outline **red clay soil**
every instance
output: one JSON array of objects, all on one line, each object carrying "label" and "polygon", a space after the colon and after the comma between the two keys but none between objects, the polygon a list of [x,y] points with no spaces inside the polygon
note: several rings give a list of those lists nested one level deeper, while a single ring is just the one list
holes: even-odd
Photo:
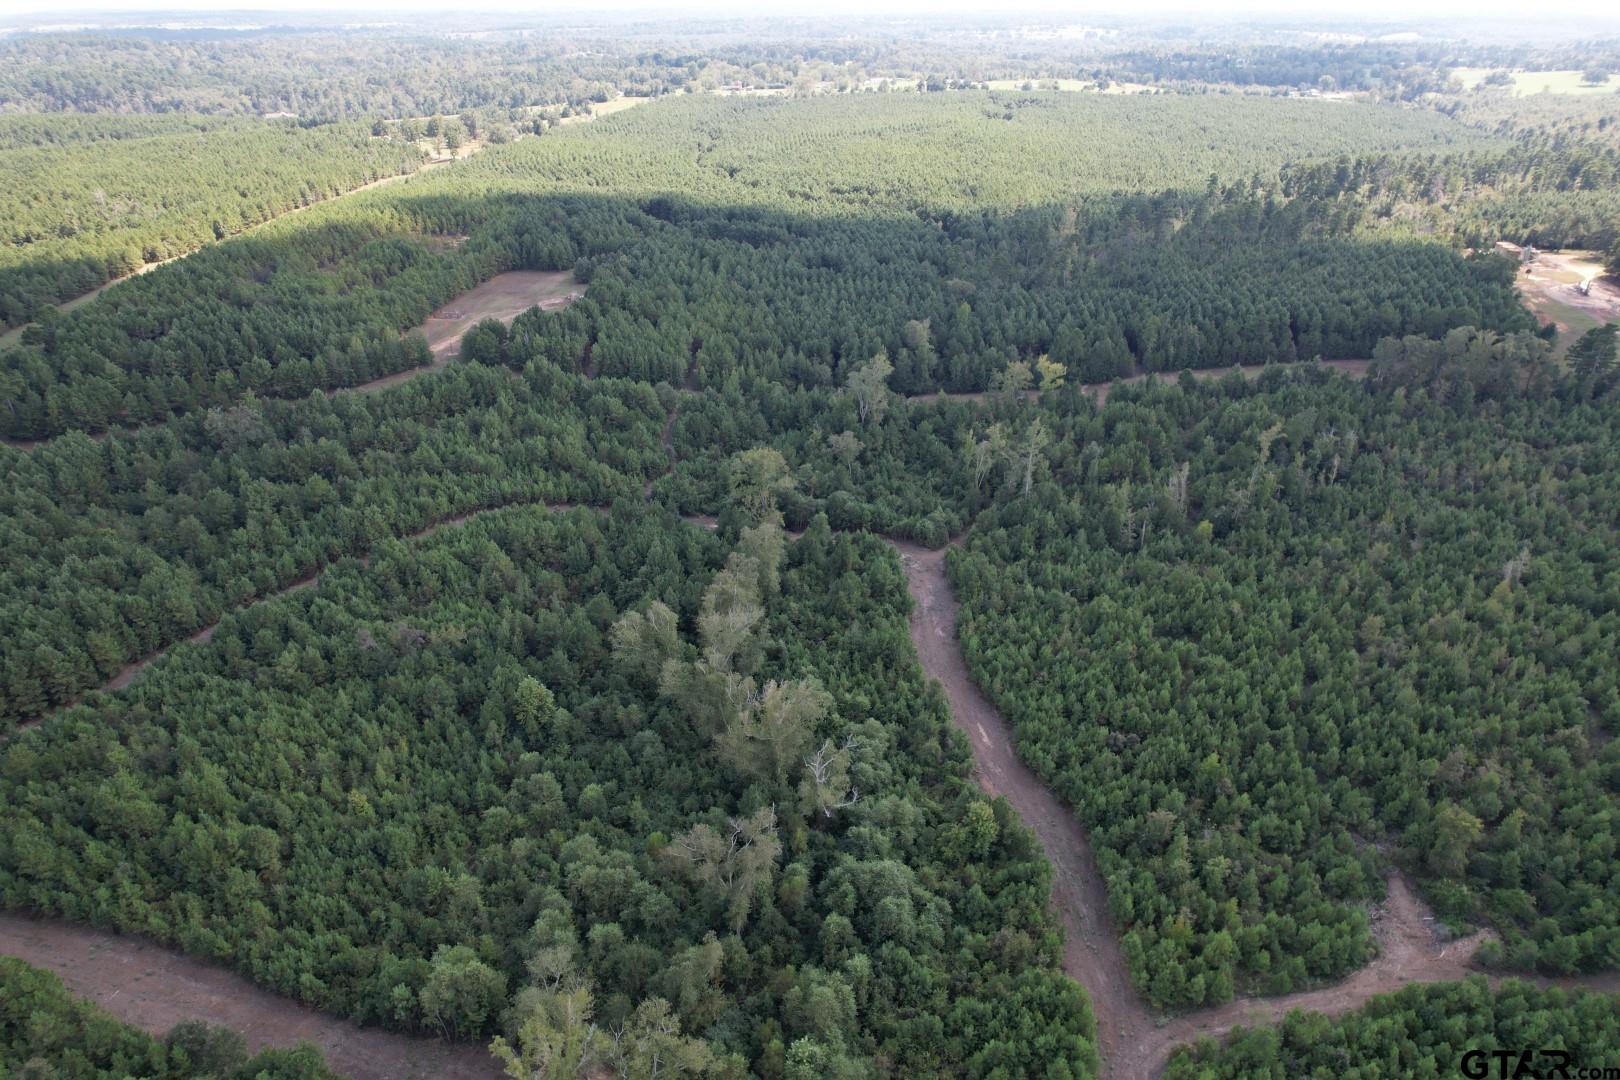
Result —
[{"label": "red clay soil", "polygon": [[[1371,964],[1332,986],[1271,998],[1246,998],[1172,1018],[1162,1018],[1135,993],[1107,904],[1107,890],[1084,831],[1072,813],[1016,756],[1010,727],[971,680],[955,631],[959,606],[944,571],[945,553],[902,541],[891,541],[900,553],[914,604],[909,631],[923,667],[944,689],[955,723],[969,737],[979,783],[988,793],[1005,797],[1036,835],[1055,870],[1051,904],[1065,932],[1064,971],[1086,988],[1096,1020],[1104,1076],[1121,1080],[1145,1080],[1160,1075],[1174,1046],[1204,1036],[1219,1036],[1238,1026],[1272,1022],[1297,1009],[1336,1015],[1359,1007],[1372,997],[1414,983],[1456,980],[1476,972],[1471,963],[1478,947],[1494,935],[1487,930],[1447,943],[1436,934],[1437,923],[1403,876],[1389,877],[1387,900],[1371,913],[1380,954]],[[1620,990],[1620,972],[1594,976],[1532,981],[1603,991]]]},{"label": "red clay soil", "polygon": [[226,1026],[242,1035],[251,1051],[309,1041],[320,1048],[334,1072],[359,1080],[492,1080],[503,1075],[499,1064],[482,1045],[456,1044],[358,1027],[261,988],[240,975],[138,937],[111,934],[57,920],[38,920],[15,914],[0,914],[0,952],[57,974],[72,992],[91,1000],[122,1021],[160,1037],[180,1021],[191,1019]]}]

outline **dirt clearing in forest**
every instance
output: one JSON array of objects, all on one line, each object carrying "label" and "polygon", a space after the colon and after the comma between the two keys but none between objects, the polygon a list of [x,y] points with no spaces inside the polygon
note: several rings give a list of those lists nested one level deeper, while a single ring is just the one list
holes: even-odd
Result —
[{"label": "dirt clearing in forest", "polygon": [[1532,260],[1524,264],[1516,280],[1516,285],[1527,306],[1543,325],[1554,324],[1559,332],[1557,352],[1561,357],[1580,335],[1607,322],[1620,321],[1620,279],[1605,274],[1601,256],[1586,251],[1540,252]]},{"label": "dirt clearing in forest", "polygon": [[585,286],[575,282],[571,271],[513,271],[500,274],[458,296],[431,314],[420,329],[436,359],[445,359],[458,353],[461,338],[480,321],[493,318],[509,325],[517,316],[532,307],[560,308],[584,295]]}]

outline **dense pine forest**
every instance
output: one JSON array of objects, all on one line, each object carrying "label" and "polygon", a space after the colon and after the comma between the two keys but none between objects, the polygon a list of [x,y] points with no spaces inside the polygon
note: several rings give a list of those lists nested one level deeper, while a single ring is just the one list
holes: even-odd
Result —
[{"label": "dense pine forest", "polygon": [[[492,1048],[492,1076],[1143,1076],[1165,1064],[1123,1035],[1122,1006],[1158,1025],[1344,983],[1390,946],[1380,923],[1393,875],[1421,896],[1435,954],[1466,941],[1475,970],[1527,980],[1421,985],[1181,1047],[1169,1077],[1453,1075],[1465,1051],[1563,1046],[1592,1066],[1617,1063],[1614,997],[1584,989],[1620,966],[1620,675],[1620,361],[1601,278],[1549,316],[1504,241],[1620,263],[1620,152],[1610,100],[1458,88],[1450,69],[1568,65],[1542,46],[1184,44],[1130,30],[1111,45],[990,47],[984,27],[840,38],[812,19],[760,35],[747,25],[540,31],[511,39],[314,30],[22,33],[0,38],[0,176],[9,177],[0,278],[0,426],[0,907],[153,940],[359,1026]],[[28,966],[0,957],[0,1076],[329,1076],[312,1049],[248,1054],[218,1029],[128,1029]],[[1018,757],[1059,798],[1085,858],[1051,850],[1052,823],[1021,819],[919,637],[921,556],[950,595],[962,676],[1010,726]],[[435,339],[472,289],[546,271],[569,296]],[[1090,873],[1106,902],[1081,913],[1050,905],[1055,873]],[[1117,1001],[1076,980],[1075,949],[1118,955]],[[421,170],[445,132],[481,138],[474,156]]]},{"label": "dense pine forest", "polygon": [[1043,906],[1048,870],[1020,824],[965,783],[966,757],[908,650],[905,590],[895,556],[876,538],[834,536],[823,524],[789,549],[769,519],[726,540],[631,504],[611,515],[509,510],[413,545],[385,544],[364,570],[352,563],[322,577],[319,587],[231,618],[210,643],[165,663],[125,698],[73,713],[13,746],[5,778],[5,902],[151,934],[242,967],[273,988],[364,1021],[479,1038],[510,1024],[520,1045],[567,1000],[603,1026],[630,1024],[655,1007],[708,1040],[721,1066],[732,1054],[771,1074],[815,1064],[819,1075],[866,1075],[877,1052],[913,1075],[960,1064],[976,1072],[1089,1074],[1095,1063],[1084,996],[1051,968],[1055,938]]},{"label": "dense pine forest", "polygon": [[[1389,119],[1373,107],[1235,98],[1214,103],[974,92],[934,99],[911,95],[797,102],[680,98],[486,151],[465,166],[315,209],[189,259],[176,273],[147,276],[34,332],[24,346],[0,353],[1,424],[19,439],[154,422],[173,413],[236,403],[246,391],[285,397],[356,383],[426,362],[402,335],[444,301],[500,269],[573,270],[596,293],[564,315],[547,357],[568,367],[590,360],[605,374],[679,383],[695,342],[700,379],[719,385],[734,373],[813,387],[839,385],[843,368],[887,349],[899,392],[984,389],[1008,361],[1048,353],[1090,382],[1130,372],[1368,354],[1380,336],[1471,324],[1506,330],[1531,326],[1511,290],[1511,265],[1400,237],[1356,237],[1351,215],[1281,198],[1253,173],[1274,173],[1289,157],[1470,146],[1480,138],[1455,122],[1416,112]],[[981,179],[973,163],[988,156],[1009,161],[1005,174]],[[1210,141],[1200,156],[1173,154],[1195,134]],[[1150,176],[1169,190],[1119,190]],[[1112,134],[1122,149],[1076,140]],[[1154,139],[1141,134],[1150,115],[1162,128]]]},{"label": "dense pine forest", "polygon": [[8,194],[0,213],[0,325],[18,325],[39,315],[44,306],[70,300],[101,284],[259,224],[282,213],[379,179],[413,171],[424,158],[415,147],[372,137],[368,127],[356,124],[301,128],[286,122],[229,122],[182,116],[132,120],[110,117],[53,118],[47,125],[34,118],[0,117],[0,184]]},{"label": "dense pine forest", "polygon": [[1592,389],[1573,381],[1549,385],[1544,343],[1531,335],[1498,339],[1465,328],[1438,342],[1391,339],[1380,345],[1366,388],[1335,378],[1229,379],[1112,394],[1107,410],[1049,417],[1008,415],[1003,428],[1049,424],[1051,447],[1028,494],[979,516],[952,571],[967,610],[960,632],[977,677],[1016,725],[1022,754],[1058,787],[1093,830],[1138,986],[1163,1006],[1223,1001],[1242,989],[1276,993],[1343,975],[1368,960],[1371,942],[1361,903],[1381,893],[1381,846],[1422,877],[1439,912],[1463,923],[1487,917],[1505,936],[1496,958],[1510,966],[1566,973],[1611,967],[1620,933],[1609,832],[1616,754],[1607,736],[1620,695],[1608,657],[1620,644],[1613,576],[1600,563],[1616,539],[1614,374]]},{"label": "dense pine forest", "polygon": [[[1219,1046],[1207,1042],[1176,1055],[1165,1074],[1170,1080],[1214,1080],[1226,1077],[1421,1077],[1495,1075],[1505,1060],[1509,1076],[1521,1067],[1548,1075],[1563,1065],[1570,1076],[1578,1069],[1604,1069],[1620,1050],[1620,1023],[1611,997],[1542,989],[1514,981],[1494,990],[1477,978],[1464,983],[1433,987],[1417,987],[1380,999],[1361,1012],[1337,1021],[1301,1012],[1277,1028],[1246,1031]],[[1432,1020],[1441,1014],[1448,1019],[1441,1025]]]}]

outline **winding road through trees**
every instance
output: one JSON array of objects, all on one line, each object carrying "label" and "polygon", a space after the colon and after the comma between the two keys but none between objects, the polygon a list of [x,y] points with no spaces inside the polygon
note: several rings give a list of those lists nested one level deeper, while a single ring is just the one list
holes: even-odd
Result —
[{"label": "winding road through trees", "polygon": [[[1486,929],[1460,940],[1441,942],[1429,912],[1404,876],[1389,877],[1387,901],[1371,914],[1380,954],[1373,962],[1337,984],[1278,997],[1244,998],[1171,1018],[1161,1017],[1144,1002],[1133,986],[1107,902],[1106,886],[1085,832],[1075,816],[1016,755],[1010,726],[972,681],[955,632],[959,605],[945,573],[945,550],[933,551],[905,541],[891,541],[900,553],[914,605],[910,623],[911,637],[925,672],[943,686],[956,725],[969,737],[980,785],[991,795],[1004,797],[1036,835],[1054,869],[1051,904],[1066,934],[1063,969],[1086,988],[1096,1020],[1104,1076],[1118,1080],[1144,1080],[1160,1075],[1175,1046],[1205,1036],[1219,1036],[1240,1025],[1252,1026],[1275,1021],[1297,1009],[1336,1015],[1356,1009],[1375,995],[1396,991],[1408,984],[1456,980],[1478,972],[1471,963],[1479,947],[1494,935]],[[1620,972],[1589,977],[1532,981],[1605,991],[1620,991]]]},{"label": "winding road through trees", "polygon": [[182,1020],[199,1019],[233,1029],[243,1037],[251,1052],[308,1041],[320,1047],[333,1071],[356,1080],[490,1080],[503,1075],[497,1060],[481,1045],[449,1043],[356,1026],[265,989],[238,974],[138,937],[116,935],[57,919],[37,919],[14,913],[0,913],[0,952],[57,974],[71,991],[99,1005],[121,1021],[161,1037]]},{"label": "winding road through trees", "polygon": [[[973,682],[956,636],[958,602],[945,574],[946,553],[895,539],[914,605],[909,630],[924,671],[943,686],[954,721],[969,738],[979,783],[988,793],[1006,798],[1037,837],[1054,868],[1051,904],[1066,934],[1062,968],[1086,988],[1095,1014],[1104,1075],[1116,1080],[1157,1077],[1177,1044],[1279,1019],[1295,1009],[1337,1014],[1357,1008],[1372,997],[1412,983],[1454,980],[1476,972],[1472,959],[1491,931],[1445,943],[1433,932],[1430,915],[1405,877],[1390,877],[1387,900],[1371,914],[1380,955],[1369,965],[1337,984],[1274,998],[1245,998],[1174,1017],[1160,1016],[1135,993],[1107,901],[1106,887],[1085,831],[1072,812],[1016,755],[1010,726]],[[0,913],[0,951],[60,974],[69,985],[125,1021],[161,1034],[180,1019],[199,1018],[236,1027],[254,1048],[311,1039],[325,1050],[334,1068],[360,1079],[441,1075],[456,1080],[498,1076],[491,1058],[478,1047],[455,1046],[357,1027],[256,987],[240,976],[137,938],[106,934],[63,922]],[[1620,972],[1597,976],[1533,981],[1612,992],[1620,990]],[[159,653],[125,669],[104,688],[107,692],[124,688]],[[478,511],[434,523],[412,535],[418,537],[470,520]],[[273,600],[317,582],[313,574],[258,602]],[[663,438],[673,464],[673,408]],[[694,515],[684,520],[708,528],[716,527],[714,518]],[[212,624],[189,640],[203,643],[214,633]]]}]

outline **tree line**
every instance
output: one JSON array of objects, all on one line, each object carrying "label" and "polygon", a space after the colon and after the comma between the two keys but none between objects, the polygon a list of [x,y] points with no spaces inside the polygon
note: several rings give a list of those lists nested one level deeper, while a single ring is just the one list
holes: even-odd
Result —
[{"label": "tree line", "polygon": [[1495,990],[1478,977],[1459,983],[1413,987],[1380,997],[1356,1012],[1335,1019],[1299,1011],[1274,1028],[1242,1029],[1220,1043],[1207,1039],[1174,1055],[1164,1075],[1172,1080],[1216,1080],[1227,1077],[1339,1077],[1351,1072],[1368,1078],[1422,1076],[1515,1074],[1520,1068],[1550,1074],[1563,1064],[1565,1071],[1606,1067],[1620,1049],[1620,1030],[1611,996],[1547,989],[1511,980]]},{"label": "tree line", "polygon": [[115,278],[250,228],[285,212],[342,193],[376,179],[413,171],[423,160],[419,150],[374,139],[362,124],[303,127],[279,121],[205,120],[189,116],[129,119],[97,116],[53,119],[48,125],[36,117],[0,118],[0,181],[9,195],[0,211],[0,326],[25,324],[51,305],[71,300]]},{"label": "tree line", "polygon": [[[1133,370],[1366,354],[1380,336],[1474,324],[1510,330],[1524,323],[1506,275],[1423,243],[1360,239],[1318,199],[1286,205],[1240,175],[1268,155],[1325,151],[1359,143],[1428,145],[1457,136],[1420,116],[1388,132],[1362,113],[1336,109],[1325,122],[1312,103],[1235,101],[1201,114],[1189,105],[1163,105],[1164,135],[1144,140],[1143,107],[959,94],[947,100],[753,103],[709,99],[661,103],[652,121],[615,117],[604,136],[568,130],[492,150],[478,160],[325,208],[212,248],[37,329],[0,358],[4,428],[20,439],[149,422],[255,393],[288,396],[352,384],[423,362],[421,350],[399,340],[437,305],[500,270],[581,267],[612,312],[585,307],[558,327],[610,374],[679,380],[695,341],[704,381],[721,382],[734,370],[826,386],[883,347],[894,360],[898,390],[981,389],[1009,361],[1051,352],[1089,382]],[[1207,158],[1181,174],[1189,190],[1113,195],[1091,159],[1074,157],[1072,136],[1102,123],[1117,126],[1127,146],[1109,159],[1139,175],[1166,161],[1179,129],[1213,114],[1239,147],[1239,132],[1278,134],[1234,159]],[[1010,162],[1008,175],[926,184],[927,176],[967,176],[971,161]],[[749,308],[713,285],[724,278],[773,301]],[[874,136],[843,143],[826,138],[830,124],[848,121]],[[714,124],[730,132],[712,164],[698,164]],[[758,170],[788,157],[802,163],[796,177]],[[863,187],[865,172],[907,180]],[[808,195],[840,213],[802,211]],[[1205,167],[1234,178],[1206,185]],[[964,194],[996,209],[964,209]],[[902,131],[910,163],[895,158]]]}]

